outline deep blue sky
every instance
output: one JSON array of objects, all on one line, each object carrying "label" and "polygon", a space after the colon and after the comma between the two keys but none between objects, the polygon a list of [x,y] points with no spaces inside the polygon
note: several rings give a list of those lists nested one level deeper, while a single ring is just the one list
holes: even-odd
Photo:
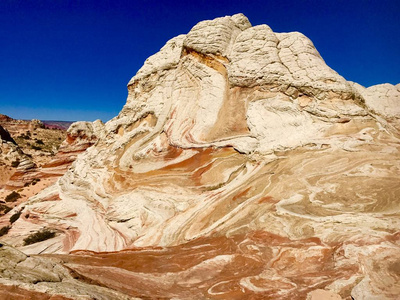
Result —
[{"label": "deep blue sky", "polygon": [[179,34],[187,33],[198,21],[243,12],[253,25],[268,24],[275,32],[300,31],[311,39],[327,64],[347,79],[368,86],[385,82],[396,84],[400,82],[400,0],[356,1],[352,0],[308,1],[267,0],[261,1],[210,0],[160,1],[150,0],[112,1],[98,0],[92,1],[30,0],[0,0],[0,112],[15,118],[29,119],[34,118],[52,120],[94,120],[100,117],[104,122],[118,114],[125,102],[127,94],[126,84],[141,66],[146,58],[155,53],[171,38]]}]

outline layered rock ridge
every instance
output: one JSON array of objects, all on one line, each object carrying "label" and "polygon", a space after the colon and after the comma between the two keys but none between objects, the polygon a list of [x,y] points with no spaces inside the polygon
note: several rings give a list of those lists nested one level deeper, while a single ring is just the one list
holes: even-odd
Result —
[{"label": "layered rock ridge", "polygon": [[[400,85],[388,85],[366,88],[348,81],[328,67],[309,39],[300,33],[275,33],[266,25],[252,26],[245,16],[239,14],[198,23],[188,34],[173,38],[156,54],[148,58],[143,66],[129,82],[127,102],[118,116],[105,124],[96,144],[78,156],[72,167],[57,183],[36,196],[22,209],[25,215],[16,222],[3,240],[28,253],[68,253],[80,250],[100,252],[149,247],[177,247],[191,241],[202,241],[206,238],[232,240],[238,250],[227,250],[222,246],[213,259],[198,263],[206,269],[244,263],[243,256],[260,263],[256,273],[233,279],[232,284],[221,284],[228,279],[221,277],[199,293],[206,298],[250,292],[261,297],[298,297],[318,288],[324,288],[342,296],[394,298],[400,291],[398,278],[400,193],[399,132]],[[22,239],[43,227],[58,231],[56,237],[30,246],[23,246]],[[311,268],[298,279],[294,273],[302,268],[290,269],[291,261],[323,265],[327,273],[321,277],[316,269]],[[123,278],[139,278],[144,271],[124,270]],[[76,266],[75,271],[90,274],[88,267]],[[378,272],[374,265],[384,260]],[[136,290],[131,295],[140,296]]]},{"label": "layered rock ridge", "polygon": [[[26,202],[26,200],[46,187],[55,183],[57,179],[64,175],[79,153],[83,152],[89,147],[95,144],[102,131],[103,123],[99,120],[93,122],[75,122],[67,130],[63,130],[58,124],[67,125],[71,122],[55,122],[49,121],[45,123],[56,128],[47,128],[41,121],[35,120],[30,121],[16,120],[4,115],[0,115],[0,122],[7,128],[0,127],[0,201],[5,202],[14,206],[18,204]],[[20,194],[17,198],[12,201],[7,196],[12,192]],[[6,128],[10,129],[13,133],[13,137],[10,133]],[[4,222],[0,217],[0,227]],[[7,210],[9,207],[1,206]]]}]

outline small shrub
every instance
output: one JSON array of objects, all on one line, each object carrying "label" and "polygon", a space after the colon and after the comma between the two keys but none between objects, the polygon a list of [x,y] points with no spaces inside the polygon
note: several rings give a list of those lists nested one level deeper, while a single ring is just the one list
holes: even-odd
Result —
[{"label": "small shrub", "polygon": [[17,192],[14,191],[12,192],[8,195],[6,196],[5,201],[8,202],[14,202],[18,199],[21,198],[21,195]]},{"label": "small shrub", "polygon": [[24,241],[24,245],[28,245],[43,241],[51,238],[55,237],[55,232],[52,231],[47,229],[43,229],[30,235],[26,238],[22,241]]},{"label": "small shrub", "polygon": [[37,139],[36,142],[37,144],[44,145],[44,143],[41,139]]},{"label": "small shrub", "polygon": [[24,185],[24,187],[27,187],[31,185],[36,185],[36,183],[40,181],[40,178],[34,178],[32,181],[28,182],[27,181]]},{"label": "small shrub", "polygon": [[18,220],[21,214],[21,211],[20,211],[16,213],[11,216],[10,219],[9,218],[11,224]]},{"label": "small shrub", "polygon": [[20,162],[18,159],[16,160],[12,162],[11,161],[11,166],[15,168],[19,166]]},{"label": "small shrub", "polygon": [[31,148],[35,150],[42,150],[42,148],[38,146],[34,145],[31,145]]},{"label": "small shrub", "polygon": [[32,185],[36,185],[36,183],[40,181],[40,178],[34,178],[31,183]]},{"label": "small shrub", "polygon": [[5,226],[1,228],[0,231],[0,236],[2,236],[6,234],[7,234],[11,227],[9,226]]},{"label": "small shrub", "polygon": [[4,211],[2,212],[5,214],[6,214],[13,208],[6,206],[8,205],[0,204],[0,212]]}]

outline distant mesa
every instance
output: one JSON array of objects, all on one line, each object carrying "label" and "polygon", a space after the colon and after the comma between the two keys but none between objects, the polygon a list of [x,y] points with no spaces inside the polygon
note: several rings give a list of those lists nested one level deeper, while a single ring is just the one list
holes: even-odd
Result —
[{"label": "distant mesa", "polygon": [[74,123],[74,121],[57,121],[43,120],[41,121],[44,125],[44,126],[50,129],[56,129],[67,130],[70,126],[70,125]]},{"label": "distant mesa", "polygon": [[20,120],[14,119],[6,115],[2,114],[0,114],[0,124],[8,123],[7,124],[17,123],[21,125],[29,123],[37,124],[37,126],[44,126],[50,129],[56,129],[67,130],[72,123],[74,123],[74,121],[65,121],[45,120],[36,120],[38,119],[32,120]]}]

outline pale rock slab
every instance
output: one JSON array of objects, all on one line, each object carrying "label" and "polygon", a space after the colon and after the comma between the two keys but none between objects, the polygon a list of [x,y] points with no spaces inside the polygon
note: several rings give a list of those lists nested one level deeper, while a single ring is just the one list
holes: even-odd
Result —
[{"label": "pale rock slab", "polygon": [[363,97],[368,108],[386,118],[393,118],[400,119],[400,85],[384,84],[376,85],[366,88],[356,83],[353,83],[354,87]]},{"label": "pale rock slab", "polygon": [[238,14],[231,17],[226,17],[218,18],[213,20],[203,21],[194,26],[187,35],[184,41],[184,47],[188,48],[200,53],[207,54],[212,54],[225,56],[229,53],[232,46],[235,42],[237,35],[241,32],[251,27],[251,24],[245,16],[241,14]]}]

